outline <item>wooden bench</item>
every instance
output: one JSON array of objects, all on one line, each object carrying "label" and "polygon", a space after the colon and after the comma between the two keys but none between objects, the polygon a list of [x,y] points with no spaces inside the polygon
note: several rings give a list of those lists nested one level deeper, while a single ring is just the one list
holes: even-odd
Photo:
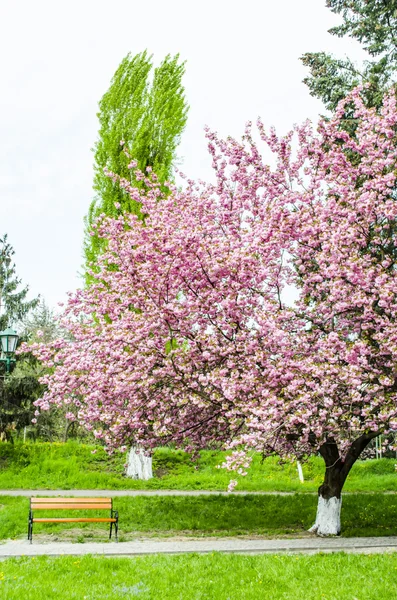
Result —
[{"label": "wooden bench", "polygon": [[[28,522],[28,539],[32,544],[33,523],[70,522],[93,522],[110,523],[110,527],[109,540],[112,536],[112,529],[114,523],[116,543],[118,540],[118,511],[113,509],[112,498],[73,498],[45,497],[36,498],[32,497],[30,500],[30,508]],[[39,510],[110,510],[110,517],[99,518],[76,517],[64,518],[50,517],[38,518],[33,515]]]}]

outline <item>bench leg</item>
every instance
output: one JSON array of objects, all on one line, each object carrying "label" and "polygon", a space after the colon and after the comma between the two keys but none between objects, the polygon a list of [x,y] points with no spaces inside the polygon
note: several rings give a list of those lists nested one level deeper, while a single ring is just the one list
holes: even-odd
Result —
[{"label": "bench leg", "polygon": [[113,522],[110,522],[110,528],[109,539],[113,538],[112,537],[112,532]]},{"label": "bench leg", "polygon": [[118,542],[118,511],[115,511],[115,519],[116,517],[115,526],[115,534],[116,542]]},{"label": "bench leg", "polygon": [[28,523],[28,540],[29,540],[31,544],[32,542],[33,522],[33,517],[31,513],[29,514]]}]

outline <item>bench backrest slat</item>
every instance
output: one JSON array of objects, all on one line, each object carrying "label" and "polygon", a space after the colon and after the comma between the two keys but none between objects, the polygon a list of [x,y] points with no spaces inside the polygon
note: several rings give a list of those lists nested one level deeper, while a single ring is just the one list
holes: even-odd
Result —
[{"label": "bench backrest slat", "polygon": [[78,510],[93,509],[97,509],[102,510],[107,509],[111,509],[111,504],[106,505],[102,503],[98,504],[93,503],[91,504],[86,503],[84,504],[70,504],[70,503],[63,505],[59,503],[55,504],[48,503],[48,504],[41,503],[37,505],[33,504],[31,506],[32,510],[40,510],[44,509],[49,510],[65,510],[74,509]]},{"label": "bench backrest slat", "polygon": [[37,503],[42,503],[40,502],[47,503],[49,502],[54,503],[83,503],[88,502],[88,503],[92,502],[99,503],[107,503],[111,502],[112,498],[107,498],[99,497],[101,498],[92,497],[88,498],[76,497],[60,498],[62,497],[32,497],[30,501]]},{"label": "bench backrest slat", "polygon": [[112,498],[59,498],[47,497],[45,498],[31,498],[30,505],[31,510],[52,509],[50,510],[71,509],[77,509],[81,510],[88,509],[112,509]]}]

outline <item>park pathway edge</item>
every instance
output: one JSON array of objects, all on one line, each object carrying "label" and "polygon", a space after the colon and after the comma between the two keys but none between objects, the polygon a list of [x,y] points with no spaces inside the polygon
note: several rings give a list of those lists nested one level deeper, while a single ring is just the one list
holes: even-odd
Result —
[{"label": "park pathway edge", "polygon": [[[23,496],[27,497],[38,496],[59,496],[92,497],[153,496],[193,496],[212,495],[235,496],[239,495],[280,496],[292,496],[298,494],[317,495],[317,491],[248,491],[240,490],[231,492],[212,490],[168,490],[164,489],[142,490],[102,490],[96,489],[64,490],[60,489],[56,490],[38,489],[0,489],[0,496]],[[356,494],[363,494],[367,495],[376,494],[392,495],[397,494],[396,491],[363,491],[359,492],[344,492],[343,495]]]},{"label": "park pathway edge", "polygon": [[391,537],[357,538],[322,538],[249,540],[245,539],[225,538],[175,541],[157,540],[111,543],[85,543],[81,544],[61,542],[37,543],[30,544],[27,540],[8,541],[0,546],[0,560],[13,557],[54,556],[80,556],[89,554],[99,556],[135,556],[157,554],[206,553],[216,552],[246,554],[305,553],[305,554],[338,552],[359,553],[374,553],[397,552],[397,536]]}]

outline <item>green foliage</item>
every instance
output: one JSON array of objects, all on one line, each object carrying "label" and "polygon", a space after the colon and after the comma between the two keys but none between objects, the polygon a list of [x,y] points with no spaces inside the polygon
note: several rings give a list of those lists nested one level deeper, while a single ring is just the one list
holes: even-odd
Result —
[{"label": "green foliage", "polygon": [[397,57],[397,46],[396,42],[397,26],[397,4],[396,0],[327,0],[327,5],[333,13],[342,15],[344,21],[341,25],[331,28],[330,33],[339,37],[347,35],[359,41],[367,52],[372,56],[386,55],[390,61],[396,61]]},{"label": "green foliage", "polygon": [[397,0],[327,0],[327,5],[333,13],[342,15],[343,23],[330,29],[328,32],[339,37],[348,36],[358,41],[371,58],[358,68],[350,59],[341,60],[323,52],[305,53],[301,59],[304,65],[310,68],[310,75],[304,81],[308,86],[312,95],[321,99],[329,110],[334,110],[339,102],[351,89],[359,84],[370,83],[370,87],[365,92],[368,106],[379,106],[384,92],[395,80],[397,68]]},{"label": "green foliage", "polygon": [[[16,354],[16,364],[14,370],[4,380],[0,380],[1,409],[0,414],[0,432],[8,439],[12,440],[21,429],[32,425],[31,421],[34,416],[35,409],[33,402],[41,396],[45,387],[39,382],[39,378],[45,375],[47,371],[34,355],[29,353]],[[61,332],[53,312],[42,299],[33,309],[22,318],[17,327],[20,333],[20,342],[48,342],[60,336]],[[48,439],[56,438],[61,420],[62,428],[65,428],[63,410],[52,407],[50,411],[43,413],[38,420],[38,424],[35,430],[31,427],[30,432]]]},{"label": "green foliage", "polygon": [[50,309],[42,298],[33,311],[24,318],[22,322],[22,329],[21,336],[23,340],[30,343],[37,342],[42,342],[47,343],[61,336],[62,334],[54,311]]},{"label": "green foliage", "polygon": [[263,598],[271,600],[334,600],[338,599],[383,600],[392,598],[397,584],[396,572],[397,558],[396,554],[376,555],[358,555],[341,553],[326,555],[261,555],[249,556],[212,553],[206,555],[188,554],[177,556],[162,555],[125,558],[90,556],[77,557],[73,556],[6,559],[2,563],[0,584],[3,596],[9,600],[58,600],[67,594],[68,600],[97,599],[119,600],[138,597],[142,600],[211,600],[257,600]]},{"label": "green foliage", "polygon": [[[1,364],[0,393],[0,434],[9,438],[12,434],[11,432],[28,424],[33,415],[32,406],[32,400],[38,397],[37,392],[40,387],[35,376],[28,374],[21,369],[21,359],[17,356],[17,366],[11,375],[4,377],[4,364]],[[0,241],[0,330],[14,326],[23,319],[37,306],[39,299],[27,300],[29,286],[21,287],[21,280],[17,277],[15,264],[13,260],[14,250],[8,241],[7,234]]]},{"label": "green foliage", "polygon": [[8,241],[7,235],[4,235],[0,242],[0,331],[10,327],[25,317],[31,309],[38,305],[38,298],[29,301],[26,299],[28,294],[29,289],[27,285],[21,289],[21,279],[17,278],[15,264],[13,261],[14,250]]},{"label": "green foliage", "polygon": [[[70,441],[66,443],[45,443],[41,442],[21,444],[0,443],[0,489],[148,489],[209,490],[225,491],[230,480],[235,474],[216,467],[224,461],[225,452],[202,451],[197,461],[193,461],[189,454],[167,448],[156,449],[153,458],[154,478],[148,481],[137,481],[124,477],[126,455],[118,452],[109,457],[102,447]],[[280,463],[276,456],[263,460],[256,454],[247,477],[237,476],[239,481],[237,491],[263,491],[316,492],[323,479],[323,459],[314,457],[302,466],[306,481],[302,485],[299,480],[296,463]],[[357,461],[345,485],[346,491],[397,491],[397,474],[394,467],[395,459]]]},{"label": "green foliage", "polygon": [[[4,443],[0,444],[0,487],[37,488],[46,489],[57,488],[61,489],[84,488],[92,489],[107,488],[119,488],[123,481],[125,455],[117,454],[112,457],[107,456],[103,448],[81,444],[72,440],[66,443],[58,442],[51,443],[43,442],[21,444],[21,443],[10,444]],[[91,453],[95,450],[95,454]]]},{"label": "green foliage", "polygon": [[43,386],[39,383],[37,369],[35,363],[35,359],[29,357],[18,361],[15,369],[12,374],[1,381],[0,386],[1,409],[0,412],[0,432],[8,439],[12,440],[14,433],[31,424],[31,420],[34,415],[34,409],[33,402],[39,397],[43,390]]},{"label": "green foliage", "polygon": [[[179,54],[174,57],[167,55],[159,67],[155,68],[151,83],[152,58],[146,51],[133,57],[129,53],[123,60],[114,75],[109,88],[100,101],[98,116],[100,126],[98,140],[95,145],[94,188],[96,195],[90,206],[85,222],[86,228],[84,252],[87,270],[90,263],[94,263],[98,255],[103,249],[103,241],[96,235],[90,235],[92,226],[99,215],[117,216],[120,211],[140,215],[140,206],[110,178],[104,174],[104,167],[129,181],[133,186],[140,187],[143,183],[136,180],[134,174],[128,167],[130,160],[125,154],[124,148],[137,163],[137,167],[144,173],[150,166],[162,183],[172,179],[177,147],[186,124],[188,108],[182,83],[185,67],[184,63],[179,63]],[[119,203],[121,208],[116,208],[115,203]]]},{"label": "green foliage", "polygon": [[[158,537],[183,535],[188,536],[288,535],[299,536],[304,535],[315,520],[318,497],[314,494],[272,495],[231,495],[114,497],[114,506],[120,514],[119,531],[121,541],[136,539],[143,536]],[[397,535],[397,524],[395,518],[397,507],[396,495],[372,494],[350,494],[344,496],[342,511],[344,537]],[[109,532],[108,525],[85,523],[38,523],[33,526],[36,540],[52,538],[75,541],[79,535],[85,540],[106,541]],[[26,522],[28,514],[29,498],[2,496],[0,500],[0,539],[18,538],[26,536]],[[70,511],[48,511],[40,516],[57,517],[70,517]],[[89,517],[103,517],[103,511],[90,511]],[[83,511],[73,511],[73,516],[84,517],[88,513]]]}]

